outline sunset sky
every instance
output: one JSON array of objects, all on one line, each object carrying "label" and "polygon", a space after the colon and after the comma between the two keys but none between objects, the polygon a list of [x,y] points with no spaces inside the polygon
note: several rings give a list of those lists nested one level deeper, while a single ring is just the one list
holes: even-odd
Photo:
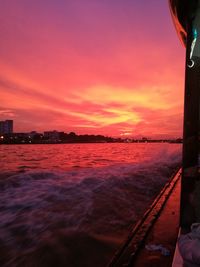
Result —
[{"label": "sunset sky", "polygon": [[184,58],[185,50],[180,44],[171,19],[167,0],[138,0],[4,0],[0,0],[0,120],[13,119],[15,132],[54,130],[74,131],[78,134],[99,134],[115,136],[180,137],[182,133],[183,90],[184,84]]}]

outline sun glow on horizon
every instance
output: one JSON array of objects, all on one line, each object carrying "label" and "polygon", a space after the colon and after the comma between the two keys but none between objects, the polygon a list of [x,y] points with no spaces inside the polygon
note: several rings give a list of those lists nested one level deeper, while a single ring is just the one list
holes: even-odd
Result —
[{"label": "sun glow on horizon", "polygon": [[[15,120],[15,131],[24,131],[54,129],[68,131],[74,131],[81,134],[103,134],[113,136],[133,135],[158,136],[181,136],[182,129],[184,49],[180,48],[172,26],[167,4],[161,3],[157,4],[144,2],[136,3],[122,3],[111,0],[101,4],[98,0],[73,3],[67,4],[61,0],[47,6],[39,2],[32,2],[32,8],[23,0],[16,2],[12,0],[8,2],[0,2],[0,12],[2,16],[1,33],[0,65],[1,69],[0,82],[0,119],[11,118]],[[163,23],[159,25],[161,15]],[[148,17],[148,27],[146,27]]]}]

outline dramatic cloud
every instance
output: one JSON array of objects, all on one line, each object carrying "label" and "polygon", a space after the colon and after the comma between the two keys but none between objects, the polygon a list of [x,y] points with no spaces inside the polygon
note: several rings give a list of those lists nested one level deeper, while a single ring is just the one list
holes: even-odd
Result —
[{"label": "dramatic cloud", "polygon": [[118,136],[122,135],[165,136],[179,137],[182,133],[182,123],[184,67],[184,50],[180,45],[172,25],[167,3],[163,2],[141,1],[88,0],[66,1],[62,0],[54,1],[38,1],[15,0],[5,1],[0,2],[0,66],[1,70],[0,77],[0,119],[13,118],[15,122],[15,131],[22,131],[55,129],[80,133],[88,133]]}]

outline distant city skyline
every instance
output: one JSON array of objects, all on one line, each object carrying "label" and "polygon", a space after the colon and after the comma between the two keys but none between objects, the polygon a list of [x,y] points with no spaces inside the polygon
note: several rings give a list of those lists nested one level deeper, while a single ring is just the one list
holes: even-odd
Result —
[{"label": "distant city skyline", "polygon": [[28,132],[34,130],[40,132],[53,129],[69,132],[73,131],[79,134],[99,134],[111,136],[146,136],[154,138],[182,137],[182,124],[185,50],[180,44],[174,31],[171,19],[167,1],[116,1],[85,0],[69,1],[61,0],[44,2],[46,1],[9,0],[0,2],[1,29],[0,62],[1,73],[0,78],[0,120],[11,119],[15,120],[15,132]]},{"label": "distant city skyline", "polygon": [[78,143],[121,143],[150,142],[163,142],[178,143],[182,143],[182,138],[170,139],[154,139],[146,137],[137,138],[129,137],[119,138],[121,137],[115,137],[100,135],[101,134],[91,135],[87,134],[79,135],[74,132],[67,133],[63,131],[51,130],[53,131],[44,131],[43,133],[34,131],[28,132],[13,132],[13,120],[6,120],[4,121],[0,121],[0,144],[55,144]]},{"label": "distant city skyline", "polygon": [[[71,131],[66,132],[65,130],[61,129],[60,130],[53,128],[55,129],[46,129],[42,131],[31,130],[27,131],[15,131],[14,128],[14,124],[16,128],[17,128],[14,122],[14,120],[3,120],[5,121],[0,121],[0,135],[9,134],[24,134],[28,136],[30,135],[32,138],[34,135],[43,134],[45,137],[52,136],[50,137],[54,136],[54,138],[58,138],[59,134],[63,133],[67,134],[88,135],[100,135],[104,136],[105,135],[103,135],[99,133],[93,134],[83,133],[81,134],[74,131],[73,130]],[[108,137],[118,138],[122,138],[141,139],[152,139],[156,140],[164,139],[162,140],[173,139],[178,139],[182,138],[182,136],[170,137],[165,136],[165,137],[156,137],[140,135],[137,136],[131,135],[114,136],[106,134],[105,136],[110,136]]]}]

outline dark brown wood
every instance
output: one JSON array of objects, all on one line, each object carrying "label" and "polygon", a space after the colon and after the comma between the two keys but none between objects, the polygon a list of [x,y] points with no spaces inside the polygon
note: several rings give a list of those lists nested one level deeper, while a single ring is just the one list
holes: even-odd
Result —
[{"label": "dark brown wood", "polygon": [[198,162],[199,146],[198,142],[199,130],[199,106],[200,84],[200,58],[196,57],[193,57],[194,65],[195,66],[191,67],[191,61],[190,56],[191,50],[191,46],[193,39],[192,31],[192,27],[188,24],[187,45],[186,55],[185,88],[184,115],[184,124],[183,147],[183,171],[181,191],[181,209],[180,224],[183,229],[189,229],[191,224],[200,220],[200,215],[199,211],[200,205],[200,188],[198,178]]}]

